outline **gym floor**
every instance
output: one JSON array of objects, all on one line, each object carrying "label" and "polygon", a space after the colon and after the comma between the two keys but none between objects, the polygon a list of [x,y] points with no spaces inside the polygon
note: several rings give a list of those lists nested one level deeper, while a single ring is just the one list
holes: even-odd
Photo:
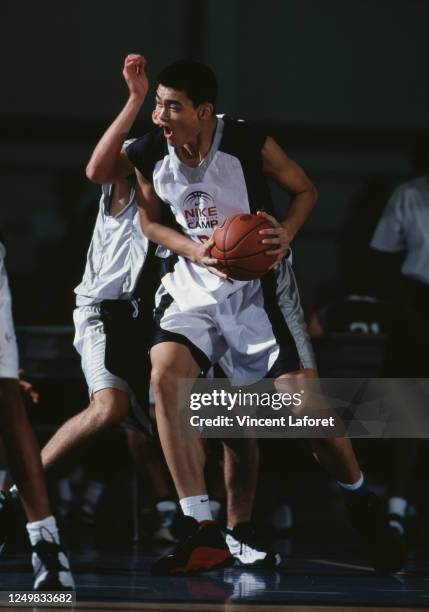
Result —
[{"label": "gym floor", "polygon": [[[144,551],[136,545],[127,552],[104,552],[91,549],[72,552],[71,560],[77,587],[78,608],[158,610],[196,610],[200,611],[243,610],[260,611],[286,609],[329,609],[346,606],[348,610],[390,608],[429,608],[429,568],[417,550],[404,570],[394,576],[376,576],[363,558],[356,538],[352,536],[338,540],[324,534],[315,539],[310,533],[308,538],[277,541],[276,548],[283,552],[285,560],[277,571],[252,571],[232,568],[189,577],[152,577],[149,570],[151,564],[161,551]],[[31,589],[32,575],[28,552],[5,552],[0,560],[2,590],[11,591]]]}]

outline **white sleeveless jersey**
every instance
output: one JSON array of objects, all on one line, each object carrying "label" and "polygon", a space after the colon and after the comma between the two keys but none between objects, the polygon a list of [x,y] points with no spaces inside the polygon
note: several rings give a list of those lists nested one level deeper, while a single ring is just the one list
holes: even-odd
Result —
[{"label": "white sleeveless jersey", "polygon": [[102,188],[99,210],[87,256],[86,266],[82,281],[75,289],[77,306],[85,306],[98,303],[105,299],[127,299],[132,295],[148,250],[149,241],[144,235],[141,230],[135,195],[135,190],[132,186],[128,205],[113,217],[110,213],[110,205],[112,193],[112,185],[104,184]]},{"label": "white sleeveless jersey", "polygon": [[[209,238],[216,226],[221,225],[229,215],[253,212],[264,209],[272,213],[272,202],[268,186],[262,172],[261,148],[266,138],[242,122],[219,116],[211,149],[198,167],[192,168],[181,162],[174,149],[166,141],[160,129],[155,130],[127,146],[127,153],[131,161],[153,185],[158,196],[170,209],[180,230],[192,240],[203,242]],[[230,282],[223,280],[185,258],[177,256],[169,272],[162,277],[162,284],[183,311],[219,303],[249,282],[258,284],[259,280]]]}]

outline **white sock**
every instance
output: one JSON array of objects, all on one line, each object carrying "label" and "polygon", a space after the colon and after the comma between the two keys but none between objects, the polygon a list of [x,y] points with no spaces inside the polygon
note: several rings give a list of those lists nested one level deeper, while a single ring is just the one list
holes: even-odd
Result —
[{"label": "white sock", "polygon": [[177,510],[177,505],[175,501],[171,500],[160,500],[162,501],[158,501],[155,505],[157,511],[160,512],[173,512]]},{"label": "white sock", "polygon": [[395,514],[405,518],[408,503],[407,500],[401,497],[391,497],[388,501],[388,514]]},{"label": "white sock", "polygon": [[212,520],[212,516],[210,506],[209,499],[206,493],[198,495],[180,499],[180,505],[185,516],[189,516],[200,522],[207,520]]},{"label": "white sock", "polygon": [[51,515],[44,519],[37,521],[27,523],[27,530],[29,535],[30,541],[33,546],[37,544],[40,540],[44,540],[58,544],[60,543],[59,535],[55,517]]},{"label": "white sock", "polygon": [[[51,515],[44,519],[37,521],[27,523],[27,530],[31,544],[35,546],[42,540],[60,545],[59,534],[55,518]],[[70,588],[74,588],[74,582],[71,574],[68,560],[66,556],[63,552],[58,552],[58,559],[59,563],[63,569],[58,572],[58,577],[61,584],[65,587]],[[38,588],[41,582],[45,580],[49,572],[49,568],[46,567],[43,561],[36,552],[32,552],[32,562],[35,578],[34,589]]]},{"label": "white sock", "polygon": [[350,483],[343,483],[337,480],[337,484],[341,487],[347,491],[354,491],[358,489],[363,485],[364,481],[364,477],[362,471],[360,477],[355,483],[348,484]]},{"label": "white sock", "polygon": [[[391,497],[388,501],[388,514],[395,514],[401,517],[405,518],[406,514],[407,508],[408,503],[406,499],[399,497]],[[401,535],[405,534],[404,526],[401,521],[393,519],[389,520],[389,525],[394,528],[398,530]]]}]

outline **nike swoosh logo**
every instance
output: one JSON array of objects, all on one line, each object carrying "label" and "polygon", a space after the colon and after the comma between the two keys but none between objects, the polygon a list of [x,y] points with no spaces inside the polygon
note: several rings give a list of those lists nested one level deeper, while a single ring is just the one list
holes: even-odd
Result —
[{"label": "nike swoosh logo", "polygon": [[209,499],[207,498],[205,499],[200,499],[201,504],[202,503],[209,502]]}]

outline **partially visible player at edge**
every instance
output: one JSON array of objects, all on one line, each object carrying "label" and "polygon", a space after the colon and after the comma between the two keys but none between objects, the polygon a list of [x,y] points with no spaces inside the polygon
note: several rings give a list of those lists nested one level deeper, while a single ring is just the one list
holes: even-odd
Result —
[{"label": "partially visible player at edge", "polygon": [[[11,298],[7,274],[4,264],[6,250],[0,238],[0,433],[5,447],[8,464],[18,488],[24,511],[28,521],[26,526],[32,549],[32,562],[34,573],[34,590],[74,590],[74,583],[70,570],[69,562],[61,545],[56,519],[51,513],[37,441],[28,419],[18,383],[18,351],[12,315]],[[3,513],[6,497],[4,493],[0,491],[0,513],[3,519],[0,523],[0,551],[4,541],[3,532],[9,525]]]},{"label": "partially visible player at edge", "polygon": [[[217,84],[215,76],[207,66],[186,60],[173,64],[160,72],[152,118],[158,128],[124,149],[123,143],[145,99],[149,85],[144,71],[145,59],[137,54],[126,58],[123,72],[130,94],[124,108],[100,140],[87,167],[87,176],[98,183],[112,182],[136,170],[139,186],[137,193],[143,231],[147,237],[176,254],[169,272],[164,275],[157,297],[156,319],[157,330],[151,351],[153,388],[155,397],[157,422],[164,453],[178,493],[182,510],[189,519],[189,532],[186,543],[153,566],[154,573],[179,574],[221,566],[230,562],[228,550],[220,530],[211,520],[204,476],[204,454],[200,439],[180,437],[178,420],[177,379],[196,377],[230,349],[233,363],[232,382],[244,383],[246,379],[289,377],[299,369],[299,359],[284,317],[279,318],[272,275],[248,282],[229,282],[216,268],[216,261],[210,257],[212,228],[230,215],[240,212],[257,212],[274,224],[272,229],[262,230],[263,240],[277,257],[276,265],[288,254],[290,244],[316,203],[317,192],[303,170],[291,160],[271,137],[262,136],[244,123],[215,115]],[[367,542],[374,567],[381,571],[396,571],[402,564],[402,558],[376,498],[369,493],[349,440],[333,438],[313,440],[313,450],[318,459],[337,480],[345,494],[353,521]],[[290,206],[281,223],[261,208],[273,211],[267,178],[271,178],[292,194]],[[168,203],[183,233],[161,224],[161,208]],[[204,206],[204,198],[211,204],[205,213],[214,223],[195,223],[197,207]]]}]

